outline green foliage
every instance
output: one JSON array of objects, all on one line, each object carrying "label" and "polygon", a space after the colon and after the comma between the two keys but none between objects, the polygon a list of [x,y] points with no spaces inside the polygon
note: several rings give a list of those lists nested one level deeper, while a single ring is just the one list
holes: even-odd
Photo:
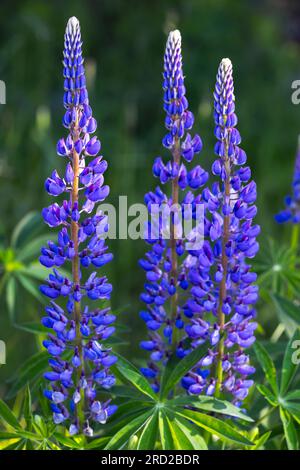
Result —
[{"label": "green foliage", "polygon": [[261,384],[257,385],[257,389],[266,400],[271,407],[270,412],[274,410],[279,410],[280,419],[282,423],[287,446],[289,450],[298,450],[300,445],[295,423],[300,423],[300,390],[296,390],[289,392],[292,382],[296,374],[300,362],[294,356],[295,348],[300,346],[300,330],[297,329],[287,345],[284,356],[281,368],[278,374],[274,362],[264,347],[257,342],[254,347],[257,358],[265,374],[266,381],[268,386]]},{"label": "green foliage", "polygon": [[[142,374],[128,361],[119,356],[119,360],[114,367],[114,371],[121,374],[122,378],[137,390],[138,396],[131,392],[131,388],[124,386],[121,392],[122,396],[132,397],[132,401],[123,406],[111,423],[114,434],[107,444],[106,449],[118,449],[129,448],[132,444],[131,437],[135,435],[136,449],[154,449],[159,441],[163,449],[179,449],[183,450],[194,449],[207,449],[207,445],[203,436],[203,431],[207,431],[211,435],[217,436],[220,442],[230,443],[234,445],[249,446],[254,445],[244,432],[246,431],[230,421],[230,417],[238,418],[242,424],[253,420],[230,403],[210,397],[181,396],[171,397],[170,393],[189,369],[197,364],[205,352],[202,345],[180,361],[172,357],[165,371],[160,394],[155,394]],[[117,395],[119,389],[114,391]]]},{"label": "green foliage", "polygon": [[0,301],[2,295],[6,300],[7,310],[12,322],[16,320],[15,309],[16,311],[16,301],[24,289],[31,296],[35,297],[39,302],[43,303],[44,301],[38,290],[37,281],[43,280],[47,274],[47,270],[40,266],[37,262],[41,247],[52,236],[46,235],[39,235],[42,220],[39,214],[35,212],[30,212],[22,218],[13,231],[11,237],[10,242],[8,246],[0,245]]}]

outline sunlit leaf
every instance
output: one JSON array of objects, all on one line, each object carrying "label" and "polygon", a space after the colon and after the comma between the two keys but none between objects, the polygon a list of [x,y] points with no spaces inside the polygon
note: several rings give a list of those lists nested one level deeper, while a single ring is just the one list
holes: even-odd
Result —
[{"label": "sunlit leaf", "polygon": [[177,365],[175,366],[166,379],[163,389],[161,391],[161,397],[166,398],[171,390],[178,384],[182,377],[188,373],[200,360],[207,352],[207,344],[203,344],[184,357],[183,359],[179,361]]},{"label": "sunlit leaf", "polygon": [[280,409],[280,416],[283,426],[288,449],[291,450],[298,450],[299,445],[297,437],[297,433],[293,422],[291,417],[288,412],[287,412],[281,408]]},{"label": "sunlit leaf", "polygon": [[254,444],[231,425],[227,419],[227,421],[223,421],[212,416],[206,415],[202,413],[188,410],[181,410],[176,412],[176,414],[189,420],[198,426],[216,435],[222,439],[228,440],[243,445],[250,446]]},{"label": "sunlit leaf", "polygon": [[136,433],[140,429],[144,426],[147,420],[153,411],[152,410],[148,411],[137,417],[129,422],[112,437],[104,449],[109,450],[120,450],[125,446],[132,434]]},{"label": "sunlit leaf", "polygon": [[254,345],[254,349],[258,360],[265,374],[267,380],[271,386],[272,389],[275,395],[279,394],[278,393],[278,388],[276,376],[276,369],[274,363],[272,359],[264,347],[257,341]]},{"label": "sunlit leaf", "polygon": [[154,450],[157,435],[158,427],[158,411],[156,410],[148,419],[144,426],[139,439],[137,449],[140,450]]},{"label": "sunlit leaf", "polygon": [[293,345],[295,341],[300,341],[300,333],[299,329],[295,331],[293,336],[290,340],[286,348],[282,368],[281,374],[280,391],[280,395],[284,395],[288,388],[298,368],[298,364],[294,363],[293,359],[293,355],[294,351]]},{"label": "sunlit leaf", "polygon": [[10,426],[17,430],[18,430],[21,428],[19,423],[16,417],[12,412],[5,402],[0,399],[0,415],[3,420]]},{"label": "sunlit leaf", "polygon": [[129,381],[141,392],[149,397],[153,400],[158,400],[154,392],[148,382],[138,369],[134,366],[128,361],[119,355],[118,356],[118,360],[115,367],[122,375],[125,379]]},{"label": "sunlit leaf", "polygon": [[272,392],[265,386],[262,384],[258,384],[257,386],[257,390],[262,394],[271,405],[271,406],[275,407],[278,406],[278,402],[276,398]]},{"label": "sunlit leaf", "polygon": [[213,397],[201,396],[190,396],[178,397],[174,399],[168,401],[167,406],[169,407],[176,408],[179,406],[187,406],[211,412],[239,418],[249,422],[253,422],[253,419],[248,416],[244,413],[240,411],[240,409],[233,405],[229,402],[224,400],[220,400]]}]

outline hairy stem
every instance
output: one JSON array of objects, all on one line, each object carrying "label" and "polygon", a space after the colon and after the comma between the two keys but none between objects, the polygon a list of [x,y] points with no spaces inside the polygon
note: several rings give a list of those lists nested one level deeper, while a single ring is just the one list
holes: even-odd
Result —
[{"label": "hairy stem", "polygon": [[[224,328],[225,320],[225,316],[222,310],[224,300],[226,297],[226,286],[228,263],[228,258],[226,254],[226,246],[229,240],[230,230],[230,216],[226,215],[224,218],[223,233],[222,247],[221,264],[223,272],[222,280],[220,286],[219,296],[218,315],[218,323],[220,330],[221,336]],[[216,391],[215,395],[217,398],[220,394],[223,375],[222,363],[222,359],[224,352],[224,339],[222,336],[218,345],[218,354],[216,368]],[[230,196],[230,162],[228,156],[228,144],[226,141],[225,150],[225,154],[224,159],[226,175],[225,186],[225,202],[229,204]]]},{"label": "hairy stem", "polygon": [[[80,380],[82,372],[84,371],[83,360],[83,354],[82,341],[80,329],[81,311],[81,305],[80,301],[74,301],[74,318],[76,329],[76,338],[75,342],[78,349],[79,359],[80,357],[81,366],[77,368],[77,372],[76,383],[78,384]],[[72,260],[72,274],[74,287],[80,285],[79,258],[79,247],[78,232],[79,230],[78,223],[72,220],[71,225],[71,236],[74,246],[75,255]],[[73,149],[72,162],[74,177],[71,198],[72,208],[74,203],[78,203],[79,195],[78,196],[79,176],[79,154]],[[78,422],[79,429],[81,430],[84,422],[84,392],[81,390],[81,399],[76,408],[76,415]],[[78,117],[74,127],[73,133],[74,143],[78,140],[79,136],[78,123]]]},{"label": "hairy stem", "polygon": [[[171,274],[174,281],[174,284],[176,287],[178,275],[178,262],[176,250],[176,235],[175,226],[171,215],[170,239],[171,253],[171,259],[172,267]],[[178,332],[175,327],[175,323],[177,315],[178,305],[178,297],[177,286],[176,288],[176,292],[171,298],[171,321],[173,330],[172,341],[172,348],[174,352],[178,341]],[[173,179],[172,180],[172,204],[175,212],[179,203],[179,192],[178,177]],[[176,136],[175,144],[172,153],[174,162],[179,166],[180,162],[180,141]]]}]

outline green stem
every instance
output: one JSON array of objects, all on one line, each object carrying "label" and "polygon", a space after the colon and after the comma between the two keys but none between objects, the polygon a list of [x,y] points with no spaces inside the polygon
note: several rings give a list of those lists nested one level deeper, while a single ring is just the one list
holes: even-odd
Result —
[{"label": "green stem", "polygon": [[[229,240],[230,230],[230,216],[226,215],[224,218],[222,247],[221,264],[223,270],[219,293],[218,318],[218,325],[220,329],[220,333],[222,334],[225,322],[225,316],[222,310],[224,300],[226,297],[226,286],[228,263],[228,258],[226,254],[226,246]],[[224,339],[222,336],[218,345],[218,353],[216,367],[216,387],[215,396],[219,397],[221,390],[222,381],[223,377],[222,358],[224,354]],[[231,173],[230,162],[228,156],[228,144],[226,141],[224,161],[226,174],[225,187],[225,202],[229,204],[230,198],[230,171]]]},{"label": "green stem", "polygon": [[[74,317],[76,332],[76,338],[75,343],[78,348],[78,352],[81,364],[81,366],[77,368],[77,372],[76,383],[79,383],[81,375],[84,370],[82,340],[80,329],[81,311],[81,305],[80,301],[74,301]],[[72,274],[74,286],[80,285],[79,258],[79,241],[78,236],[79,228],[78,223],[72,220],[71,225],[71,236],[74,246],[75,255],[72,259]],[[71,196],[72,208],[74,203],[78,203],[79,195],[79,155],[74,149],[73,153],[72,164],[74,175],[73,186]],[[84,424],[84,391],[81,391],[81,399],[76,407],[76,415],[78,422],[79,429],[81,432]],[[78,117],[74,126],[73,133],[74,143],[78,140],[79,136],[78,123]]]}]

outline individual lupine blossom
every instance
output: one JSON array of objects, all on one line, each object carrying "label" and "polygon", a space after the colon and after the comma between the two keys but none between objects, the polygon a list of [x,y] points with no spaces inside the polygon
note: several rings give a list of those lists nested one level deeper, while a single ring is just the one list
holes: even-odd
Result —
[{"label": "individual lupine blossom", "polygon": [[279,223],[285,223],[290,222],[294,224],[300,224],[300,136],[299,138],[298,150],[297,153],[295,163],[294,173],[292,185],[292,195],[286,196],[285,201],[285,205],[287,207],[275,216],[275,220]]},{"label": "individual lupine blossom", "polygon": [[246,164],[246,154],[239,146],[241,138],[236,126],[237,122],[231,61],[223,58],[218,69],[214,98],[215,135],[218,140],[214,150],[218,157],[212,165],[212,173],[219,179],[212,184],[211,190],[207,186],[202,193],[202,200],[205,205],[204,243],[201,249],[186,260],[189,268],[188,281],[191,285],[190,296],[185,305],[185,314],[191,318],[191,323],[187,325],[186,330],[194,348],[206,342],[208,346],[208,352],[194,369],[181,382],[190,394],[224,395],[237,405],[241,404],[253,382],[249,376],[255,372],[255,368],[250,364],[248,354],[244,351],[255,342],[254,332],[257,325],[253,320],[256,315],[253,305],[258,299],[258,287],[254,284],[257,277],[247,260],[254,257],[259,248],[256,238],[260,231],[259,226],[252,223],[257,211],[254,203],[256,199],[256,184],[251,178],[250,168]]},{"label": "individual lupine blossom", "polygon": [[[146,305],[146,309],[140,312],[140,316],[145,322],[149,331],[149,338],[141,343],[141,347],[150,352],[150,358],[147,367],[142,368],[143,374],[150,380],[155,391],[159,391],[159,380],[162,367],[166,362],[172,352],[176,351],[178,356],[182,357],[184,353],[181,341],[181,337],[184,332],[184,323],[182,307],[184,302],[183,298],[188,287],[187,275],[183,263],[186,254],[184,234],[180,233],[180,211],[185,219],[192,216],[184,211],[184,205],[195,205],[198,197],[192,194],[205,184],[209,175],[198,165],[188,170],[184,162],[191,163],[195,155],[202,150],[202,141],[198,135],[191,136],[190,131],[194,122],[193,114],[188,110],[188,102],[185,96],[184,78],[182,69],[181,36],[179,31],[174,31],[169,34],[164,57],[163,87],[164,93],[164,109],[166,113],[165,124],[167,132],[162,141],[164,147],[170,151],[171,159],[165,163],[161,157],[156,158],[153,167],[153,175],[159,179],[161,184],[171,183],[171,194],[170,198],[159,186],[154,191],[146,194],[145,199],[150,215],[156,211],[155,207],[160,209],[158,220],[152,219],[147,228],[147,241],[151,247],[144,259],[140,259],[140,265],[146,273],[146,281],[141,299]],[[169,225],[164,224],[164,218],[162,214],[169,211],[172,206],[178,207],[178,212],[174,211],[172,220],[169,216]]]},{"label": "individual lupine blossom", "polygon": [[[63,120],[63,124],[69,133],[66,139],[60,139],[57,145],[57,153],[66,160],[65,176],[60,176],[55,169],[45,183],[46,191],[53,196],[63,196],[63,201],[53,203],[42,211],[45,222],[51,227],[59,227],[57,242],[49,241],[47,246],[42,248],[40,260],[41,264],[53,270],[46,282],[40,288],[41,292],[52,301],[46,308],[46,315],[42,320],[43,325],[52,330],[44,342],[45,347],[51,356],[49,363],[51,370],[44,374],[49,383],[44,395],[50,400],[55,424],[68,423],[70,435],[83,432],[87,435],[93,435],[92,422],[103,424],[116,408],[109,400],[100,402],[96,388],[108,389],[115,383],[115,379],[109,368],[116,360],[110,349],[102,344],[114,331],[113,323],[115,319],[109,308],[103,308],[103,303],[110,298],[112,287],[104,275],[99,276],[95,270],[85,276],[80,268],[99,268],[112,260],[112,255],[108,252],[103,236],[108,229],[108,218],[100,211],[93,215],[95,204],[106,199],[110,188],[104,184],[104,174],[108,163],[98,154],[101,146],[96,136],[90,136],[96,131],[97,124],[89,104],[82,53],[80,26],[78,20],[73,17],[68,22],[65,34],[63,67],[64,81],[64,105],[66,110]],[[59,272],[59,267],[64,266],[72,270],[71,278]],[[98,301],[96,308],[89,308],[88,300]]]}]

